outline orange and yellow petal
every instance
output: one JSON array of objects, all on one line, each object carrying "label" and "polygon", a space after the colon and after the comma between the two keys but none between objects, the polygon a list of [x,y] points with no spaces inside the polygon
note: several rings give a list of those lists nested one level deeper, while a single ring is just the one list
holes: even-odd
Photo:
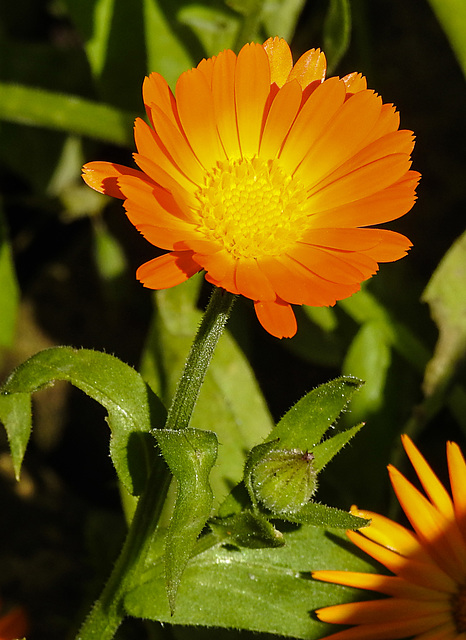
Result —
[{"label": "orange and yellow petal", "polygon": [[158,290],[172,287],[182,283],[197,273],[200,269],[198,264],[193,261],[192,256],[192,252],[185,251],[179,252],[172,252],[148,261],[139,267],[136,273],[136,277],[140,281],[148,288]]},{"label": "orange and yellow petal", "polygon": [[463,455],[457,444],[452,442],[447,442],[447,456],[452,494],[456,519],[465,539],[466,539],[466,493],[465,489],[466,485],[466,463]]},{"label": "orange and yellow petal", "polygon": [[318,49],[311,49],[302,55],[294,65],[288,77],[288,81],[295,79],[297,80],[303,89],[304,89],[313,83],[320,83],[325,80],[326,68],[327,67],[325,54]]},{"label": "orange and yellow petal", "polygon": [[220,53],[216,58],[213,69],[212,84],[212,96],[217,128],[224,151],[228,158],[239,158],[241,154],[237,125],[235,97],[235,77],[237,61],[236,55],[229,49]]},{"label": "orange and yellow petal", "polygon": [[270,68],[270,84],[276,83],[281,88],[287,81],[293,66],[292,54],[288,44],[283,38],[276,37],[270,38],[262,45],[268,57]]},{"label": "orange and yellow petal", "polygon": [[273,100],[267,116],[261,141],[259,155],[264,158],[274,158],[279,152],[299,110],[302,97],[302,92],[298,83],[294,81],[286,84],[278,91]]},{"label": "orange and yellow petal", "polygon": [[147,114],[152,125],[155,128],[154,120],[152,112],[152,106],[157,105],[159,109],[163,111],[171,120],[174,126],[178,126],[178,122],[176,102],[175,98],[167,82],[159,73],[154,72],[144,79],[143,86],[143,100]]}]

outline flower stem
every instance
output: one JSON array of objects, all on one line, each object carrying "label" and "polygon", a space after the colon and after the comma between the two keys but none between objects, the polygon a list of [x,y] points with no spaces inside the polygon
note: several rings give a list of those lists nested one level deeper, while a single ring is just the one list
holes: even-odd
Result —
[{"label": "flower stem", "polygon": [[[135,584],[138,575],[142,572],[153,534],[157,527],[164,504],[171,479],[170,471],[161,458],[153,469],[143,493],[140,498],[123,547],[112,573],[99,599],[94,605],[75,639],[78,640],[111,640],[125,617],[123,601],[128,589]],[[234,295],[222,289],[215,288],[193,343],[169,410],[165,427],[169,429],[182,429],[188,427],[208,367],[216,345],[223,331],[235,299]]]}]

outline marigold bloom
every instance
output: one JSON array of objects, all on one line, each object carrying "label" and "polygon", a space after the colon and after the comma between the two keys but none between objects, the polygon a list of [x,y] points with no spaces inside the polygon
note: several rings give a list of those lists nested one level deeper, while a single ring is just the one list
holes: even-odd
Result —
[{"label": "marigold bloom", "polygon": [[315,571],[313,577],[320,580],[382,593],[390,598],[336,605],[320,609],[316,612],[321,621],[355,626],[328,636],[326,640],[392,640],[410,637],[420,640],[449,640],[466,638],[466,464],[458,444],[447,442],[447,455],[452,496],[451,497],[408,436],[402,436],[403,444],[427,497],[414,487],[395,467],[389,466],[390,478],[397,497],[414,531],[408,529],[380,515],[353,507],[352,513],[372,520],[369,526],[357,532],[347,532],[348,537],[360,548],[386,567],[394,576],[340,571]]},{"label": "marigold bloom", "polygon": [[135,121],[136,162],[140,170],[105,162],[92,162],[84,166],[84,181],[96,190],[124,200],[128,217],[150,243],[169,252],[142,265],[136,275],[147,288],[162,289],[177,285],[203,269],[208,282],[253,300],[259,321],[275,337],[292,337],[297,330],[292,304],[327,306],[358,291],[362,282],[377,272],[379,262],[394,261],[404,256],[411,245],[406,237],[388,230],[360,228],[395,220],[411,209],[419,174],[410,170],[410,154],[414,145],[412,132],[399,129],[399,118],[394,107],[366,88],[366,80],[358,73],[326,79],[325,54],[313,49],[304,54],[294,66],[289,46],[283,39],[273,38],[262,44],[246,44],[237,56],[229,49],[180,75],[174,95],[158,72],[144,80],[143,97],[151,127],[139,118]]}]

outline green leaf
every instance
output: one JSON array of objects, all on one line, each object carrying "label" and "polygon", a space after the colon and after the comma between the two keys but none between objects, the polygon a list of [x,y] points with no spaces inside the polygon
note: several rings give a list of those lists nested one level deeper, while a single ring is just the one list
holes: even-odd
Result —
[{"label": "green leaf", "polygon": [[439,330],[439,337],[433,357],[427,365],[423,386],[426,396],[430,396],[445,389],[453,376],[459,363],[464,356],[466,348],[466,232],[454,242],[441,261],[423,293],[422,300],[429,304],[431,315]]},{"label": "green leaf", "polygon": [[[132,495],[139,495],[143,489],[150,470],[157,459],[150,430],[155,427],[162,427],[167,415],[162,404],[136,371],[113,356],[86,349],[78,350],[68,347],[58,347],[45,350],[35,355],[17,368],[6,381],[0,392],[8,394],[30,394],[59,380],[67,380],[104,406],[108,412],[108,423],[112,433],[110,444],[110,454],[120,480]],[[7,427],[14,457],[15,467],[19,473],[31,424],[17,428]]]},{"label": "green leaf", "polygon": [[337,433],[314,447],[313,452],[315,459],[315,469],[318,474],[328,463],[358,432],[365,424],[361,423],[353,427]]},{"label": "green leaf", "polygon": [[[246,452],[267,436],[273,426],[273,422],[249,364],[241,351],[227,331],[220,339],[204,382],[191,422],[192,427],[215,431],[221,444],[218,461],[211,475],[212,487],[218,504],[242,478]],[[142,371],[145,378],[167,405],[173,394],[202,314],[196,307],[199,287],[203,279],[201,275],[171,289],[161,291],[156,294],[157,307],[143,359]]]},{"label": "green leaf", "polygon": [[354,393],[360,389],[363,383],[355,377],[341,377],[318,387],[307,394],[291,408],[274,428],[269,435],[266,442],[276,439],[280,439],[280,448],[289,449],[298,448],[304,451],[310,451],[321,439],[327,430],[332,426],[353,397]]},{"label": "green leaf", "polygon": [[346,52],[350,43],[351,31],[351,10],[349,0],[329,0],[329,5],[324,24],[323,37],[324,49],[328,64],[328,74],[333,73],[341,59]]},{"label": "green leaf", "polygon": [[449,40],[451,45],[466,78],[466,5],[464,0],[429,0],[430,4]]},{"label": "green leaf", "polygon": [[190,27],[202,43],[207,56],[212,56],[225,49],[231,49],[234,45],[235,38],[238,27],[238,20],[230,14],[215,7],[205,6],[197,4],[183,6],[178,13],[177,17],[180,23]]},{"label": "green leaf", "polygon": [[368,321],[361,326],[350,346],[343,365],[343,372],[348,375],[353,375],[366,381],[361,391],[354,400],[351,407],[352,413],[356,420],[368,418],[371,413],[375,413],[382,407],[385,397],[384,391],[388,372],[391,362],[391,348],[387,340],[387,335],[383,326],[376,321]]},{"label": "green leaf", "polygon": [[301,12],[305,4],[305,0],[266,0],[263,7],[262,14],[265,30],[268,35],[282,37],[290,42],[293,36]]},{"label": "green leaf", "polygon": [[[336,532],[329,533],[318,527],[288,525],[288,531],[283,534],[286,543],[283,547],[270,549],[236,549],[231,546],[221,547],[216,544],[216,536],[212,534],[212,546],[207,550],[194,556],[187,566],[178,594],[176,611],[172,617],[164,593],[163,566],[161,562],[154,564],[140,576],[140,584],[125,597],[125,607],[129,615],[175,624],[244,629],[309,640],[315,640],[330,632],[330,627],[322,624],[310,613],[314,608],[350,600],[355,591],[310,580],[310,571],[320,569],[333,569],[359,571],[371,571],[371,565],[347,550],[348,544],[345,537]],[[209,541],[209,535],[198,542],[198,550],[205,549]]]},{"label": "green leaf", "polygon": [[89,137],[119,145],[131,146],[134,120],[137,114],[123,111],[105,104],[100,104],[74,95],[70,95],[9,83],[0,83],[0,118],[11,122],[55,129]]},{"label": "green leaf", "polygon": [[2,203],[0,199],[0,310],[0,347],[11,347],[14,337],[19,296],[19,289],[15,273],[10,246],[7,235],[6,225],[3,214]]},{"label": "green leaf", "polygon": [[177,481],[177,490],[176,499],[165,542],[165,571],[167,586],[167,593],[171,611],[175,610],[176,596],[182,575],[198,537],[211,513],[213,496],[209,480],[210,473],[217,457],[218,443],[215,433],[189,428],[177,431],[169,430],[155,430],[154,434],[167,464]]},{"label": "green leaf", "polygon": [[17,393],[13,395],[6,395],[0,392],[0,421],[5,427],[7,433],[16,479],[19,480],[21,466],[29,439],[31,431],[32,416],[31,409],[31,399],[30,394],[24,393]]}]

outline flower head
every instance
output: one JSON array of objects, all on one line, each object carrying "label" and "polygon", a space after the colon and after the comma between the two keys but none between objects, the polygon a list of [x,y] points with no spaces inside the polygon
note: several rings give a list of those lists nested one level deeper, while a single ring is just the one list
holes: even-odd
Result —
[{"label": "flower head", "polygon": [[149,242],[169,252],[140,266],[136,276],[147,287],[157,289],[172,287],[204,269],[208,282],[253,300],[258,319],[267,331],[278,337],[292,337],[297,329],[291,303],[325,307],[356,292],[362,283],[377,271],[379,262],[394,261],[404,256],[411,245],[406,237],[388,230],[364,228],[396,219],[412,208],[419,174],[410,170],[413,132],[398,130],[399,118],[394,107],[366,88],[366,80],[358,73],[326,79],[325,54],[313,49],[304,54],[294,66],[289,46],[283,39],[273,38],[262,44],[246,44],[237,56],[228,49],[179,76],[174,95],[161,75],[153,72],[143,83],[143,97],[150,125],[138,118],[135,123],[136,169],[105,162],[92,162],[84,166],[84,181],[98,191],[123,199],[127,215]]},{"label": "flower head", "polygon": [[315,571],[313,577],[320,580],[382,593],[390,597],[382,599],[336,605],[317,610],[317,615],[322,621],[355,626],[328,636],[327,640],[389,640],[411,637],[420,640],[449,640],[466,638],[466,463],[459,447],[455,443],[447,442],[447,455],[451,488],[451,497],[408,436],[403,436],[403,445],[423,487],[427,498],[393,467],[389,466],[390,478],[397,497],[414,531],[408,529],[378,514],[353,508],[353,514],[372,520],[370,525],[358,532],[347,532],[348,537],[361,549],[386,567],[393,575],[384,575],[335,571]]}]

